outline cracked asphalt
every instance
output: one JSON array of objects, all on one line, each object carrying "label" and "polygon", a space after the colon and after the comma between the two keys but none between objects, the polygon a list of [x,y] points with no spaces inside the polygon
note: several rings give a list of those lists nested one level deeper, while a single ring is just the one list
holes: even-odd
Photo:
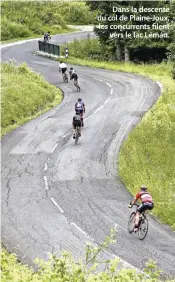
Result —
[{"label": "cracked asphalt", "polygon": [[[2,49],[2,55],[1,60],[15,59],[20,62],[25,61],[36,71],[42,74],[52,84],[62,89],[65,95],[62,103],[55,108],[6,135],[2,140],[2,243],[10,251],[15,251],[22,261],[31,264],[34,258],[38,257],[47,259],[49,253],[55,253],[59,255],[62,250],[71,251],[76,259],[83,257],[85,242],[89,239],[97,243],[101,242],[109,233],[110,228],[117,225],[117,242],[110,249],[110,253],[121,258],[139,269],[143,269],[146,261],[151,258],[157,262],[159,267],[164,270],[166,276],[175,278],[175,236],[168,226],[162,225],[152,217],[149,216],[149,229],[148,234],[144,241],[140,241],[137,236],[127,234],[127,221],[131,211],[127,207],[131,197],[117,175],[117,159],[121,144],[129,132],[139,121],[143,115],[156,101],[161,93],[157,84],[146,78],[132,74],[75,66],[80,76],[81,93],[77,93],[72,83],[64,84],[58,70],[58,63],[43,57],[33,55],[32,52],[37,50],[37,41],[32,41],[17,45],[9,46]],[[71,127],[72,118],[74,114],[74,103],[80,95],[87,106],[85,125],[82,135],[76,147],[72,138]],[[54,42],[62,43],[76,38],[87,37],[87,31],[52,37]]]}]

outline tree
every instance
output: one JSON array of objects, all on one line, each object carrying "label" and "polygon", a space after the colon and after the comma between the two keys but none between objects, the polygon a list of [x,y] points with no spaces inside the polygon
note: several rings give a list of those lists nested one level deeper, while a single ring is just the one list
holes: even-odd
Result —
[{"label": "tree", "polygon": [[169,60],[173,63],[173,67],[172,74],[174,80],[175,78],[175,24],[174,20],[175,8],[175,2],[172,2],[171,5],[171,23],[169,33],[169,35],[171,39],[170,46],[169,44],[168,50],[170,51],[169,54]]},{"label": "tree", "polygon": [[[167,48],[169,41],[168,39],[160,38],[153,39],[145,36],[145,32],[149,31],[142,26],[150,26],[149,32],[155,32],[160,35],[162,32],[158,26],[168,24],[169,19],[168,13],[159,12],[159,13],[154,14],[158,17],[152,17],[154,13],[149,13],[145,11],[140,13],[139,9],[142,7],[147,8],[158,8],[169,7],[170,4],[169,1],[151,1],[110,1],[108,2],[102,1],[97,2],[93,1],[87,3],[93,11],[98,9],[99,13],[99,17],[97,17],[97,24],[101,23],[104,27],[103,28],[99,25],[94,28],[95,33],[97,34],[102,44],[109,44],[116,47],[112,49],[114,49],[118,60],[121,60],[124,54],[125,61],[128,61],[130,57],[130,50],[140,47],[155,48]],[[129,26],[137,25],[138,28],[132,29],[128,31],[131,35],[131,37],[126,37],[126,25]],[[112,37],[112,33],[115,34],[111,29],[111,25],[121,26],[121,28],[116,30],[117,37]],[[150,14],[152,19],[148,20],[148,16],[150,16]],[[110,19],[109,16],[114,16]],[[135,10],[133,12],[132,6]],[[165,20],[162,20],[164,16]],[[137,37],[134,36],[137,34]],[[121,17],[123,14],[123,18]],[[138,17],[142,17],[141,19]]]}]

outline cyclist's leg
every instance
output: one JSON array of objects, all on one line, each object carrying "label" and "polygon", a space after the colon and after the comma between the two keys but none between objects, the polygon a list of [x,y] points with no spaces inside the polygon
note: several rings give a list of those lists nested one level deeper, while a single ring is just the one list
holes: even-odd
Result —
[{"label": "cyclist's leg", "polygon": [[72,127],[74,128],[73,133],[73,139],[75,139],[76,131],[76,126]]},{"label": "cyclist's leg", "polygon": [[73,130],[73,137],[75,140],[76,129],[76,125],[74,121],[72,122]]},{"label": "cyclist's leg", "polygon": [[81,114],[81,120],[83,127],[84,125],[84,115],[83,117],[84,111],[82,109]]},{"label": "cyclist's leg", "polygon": [[63,78],[64,76],[64,71],[65,70],[61,69],[62,75]]},{"label": "cyclist's leg", "polygon": [[137,208],[135,220],[135,224],[134,231],[137,231],[138,229],[140,215],[145,209],[145,207],[143,203]]},{"label": "cyclist's leg", "polygon": [[82,126],[80,124],[79,129],[79,133],[81,137],[81,130]]}]

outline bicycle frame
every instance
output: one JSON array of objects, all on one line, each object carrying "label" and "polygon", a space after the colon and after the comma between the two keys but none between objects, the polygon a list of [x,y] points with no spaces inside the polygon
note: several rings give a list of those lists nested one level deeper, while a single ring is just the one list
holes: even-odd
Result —
[{"label": "bicycle frame", "polygon": [[[145,213],[147,211],[142,211],[144,212],[140,213],[139,217],[138,230],[138,235],[140,240],[142,240],[146,237],[148,230],[148,220]],[[129,233],[133,233],[134,229],[134,227],[130,228],[130,224],[132,224],[134,223],[135,226],[135,219],[137,211],[137,210],[134,212],[132,212],[129,218],[128,225],[128,229]],[[137,206],[137,207],[141,205],[135,204],[133,204]],[[142,236],[142,232],[144,232],[143,234]]]}]

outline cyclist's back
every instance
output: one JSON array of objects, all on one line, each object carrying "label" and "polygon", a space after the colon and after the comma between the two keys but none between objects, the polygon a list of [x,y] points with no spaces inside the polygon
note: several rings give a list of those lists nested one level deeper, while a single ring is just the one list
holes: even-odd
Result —
[{"label": "cyclist's back", "polygon": [[79,127],[79,133],[81,137],[81,127],[82,125],[81,120],[81,116],[80,115],[76,113],[76,114],[73,118],[72,124],[74,129],[73,139],[74,138],[75,140],[75,135],[76,127]]},{"label": "cyclist's back", "polygon": [[78,80],[78,76],[75,70],[71,67],[69,72],[70,78],[70,80],[75,79],[73,80]]},{"label": "cyclist's back", "polygon": [[76,114],[73,118],[74,127],[75,126],[81,126],[81,116],[78,114]]},{"label": "cyclist's back", "polygon": [[61,73],[64,74],[67,70],[67,65],[65,63],[61,62],[60,61],[59,67],[59,71],[63,72]]},{"label": "cyclist's back", "polygon": [[75,112],[78,112],[83,113],[83,110],[85,113],[85,105],[81,98],[79,98],[77,102],[75,104]]}]

